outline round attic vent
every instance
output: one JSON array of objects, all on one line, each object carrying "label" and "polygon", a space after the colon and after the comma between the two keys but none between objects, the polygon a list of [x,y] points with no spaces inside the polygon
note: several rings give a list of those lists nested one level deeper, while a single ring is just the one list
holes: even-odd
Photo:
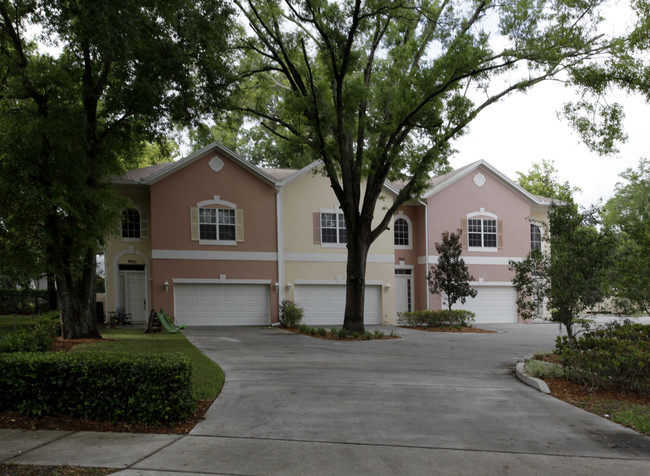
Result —
[{"label": "round attic vent", "polygon": [[218,172],[222,169],[224,165],[223,161],[219,158],[217,157],[213,157],[209,162],[210,167],[214,172]]}]

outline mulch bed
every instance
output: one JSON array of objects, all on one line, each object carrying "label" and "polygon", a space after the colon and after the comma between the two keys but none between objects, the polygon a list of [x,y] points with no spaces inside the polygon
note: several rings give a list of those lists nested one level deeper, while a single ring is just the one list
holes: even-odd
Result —
[{"label": "mulch bed", "polygon": [[343,338],[339,338],[337,334],[333,335],[328,331],[324,336],[317,333],[313,334],[301,333],[298,328],[283,327],[279,327],[280,329],[294,333],[325,340],[346,341],[355,341],[382,340],[397,339],[401,337],[397,336],[385,335],[381,337],[375,337],[373,333],[372,339],[366,339],[365,334],[362,333],[359,337],[353,337],[349,335]]},{"label": "mulch bed", "polygon": [[[171,425],[149,426],[135,423],[98,421],[61,414],[41,416],[28,416],[22,415],[15,411],[6,411],[0,412],[0,428],[6,428],[32,430],[94,431],[109,432],[147,433],[166,434],[187,434],[201,421],[214,400],[203,400],[197,402],[197,407],[192,415],[185,420]],[[105,342],[112,339],[75,339],[65,340],[58,338],[51,347],[52,351],[66,352],[81,343],[96,342]]]}]

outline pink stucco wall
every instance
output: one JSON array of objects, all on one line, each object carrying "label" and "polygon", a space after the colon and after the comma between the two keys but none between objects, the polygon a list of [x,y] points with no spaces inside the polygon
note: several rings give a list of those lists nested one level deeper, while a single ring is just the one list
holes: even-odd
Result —
[{"label": "pink stucco wall", "polygon": [[[209,166],[209,161],[216,154],[212,153],[195,161],[151,186],[151,231],[153,255],[158,250],[225,252],[232,253],[277,253],[276,191],[273,187],[235,162],[223,157],[223,168],[215,173]],[[222,274],[228,279],[264,279],[275,283],[278,279],[278,261],[244,259],[240,260],[188,259],[166,259],[154,258],[152,262],[152,276],[153,304],[155,308],[173,309],[173,278],[218,279]],[[205,245],[191,239],[191,226],[190,209],[202,201],[210,200],[219,195],[220,200],[231,202],[244,211],[244,241],[231,245]],[[273,322],[277,322],[277,295],[272,289],[270,306]],[[166,293],[162,285],[166,280],[171,284]]]}]

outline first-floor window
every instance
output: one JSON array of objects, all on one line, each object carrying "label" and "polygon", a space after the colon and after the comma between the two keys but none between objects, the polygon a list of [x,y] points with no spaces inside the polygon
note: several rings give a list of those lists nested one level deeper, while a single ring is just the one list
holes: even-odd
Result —
[{"label": "first-floor window", "polygon": [[207,240],[230,241],[235,241],[236,237],[236,231],[235,210],[229,209],[203,208],[199,208],[199,222],[200,240]]},{"label": "first-floor window", "polygon": [[347,241],[346,227],[343,212],[321,212],[321,239],[322,243],[332,243],[345,244]]},{"label": "first-floor window", "polygon": [[472,247],[493,248],[497,248],[497,221],[493,219],[468,219],[468,245]]}]

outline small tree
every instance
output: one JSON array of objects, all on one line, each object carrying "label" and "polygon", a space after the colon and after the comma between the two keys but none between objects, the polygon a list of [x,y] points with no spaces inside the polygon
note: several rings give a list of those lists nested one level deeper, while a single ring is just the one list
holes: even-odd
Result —
[{"label": "small tree", "polygon": [[518,311],[524,319],[532,317],[538,309],[547,309],[550,313],[550,320],[565,326],[570,341],[574,339],[573,326],[579,318],[579,313],[602,301],[608,294],[608,271],[613,261],[613,251],[615,247],[615,238],[611,232],[598,230],[597,223],[598,210],[593,209],[581,213],[575,204],[552,205],[549,215],[549,226],[544,232],[545,240],[550,246],[550,252],[545,254],[535,249],[521,262],[510,261],[510,269],[516,272],[512,282],[518,293]]},{"label": "small tree", "polygon": [[460,238],[462,232],[459,228],[456,233],[446,231],[442,233],[442,243],[436,242],[435,246],[438,253],[438,265],[431,265],[430,272],[427,277],[431,293],[436,294],[441,294],[448,307],[451,312],[452,305],[458,301],[464,304],[468,296],[474,298],[478,292],[470,286],[469,282],[475,279],[471,276],[465,263],[461,256],[462,250]]}]

